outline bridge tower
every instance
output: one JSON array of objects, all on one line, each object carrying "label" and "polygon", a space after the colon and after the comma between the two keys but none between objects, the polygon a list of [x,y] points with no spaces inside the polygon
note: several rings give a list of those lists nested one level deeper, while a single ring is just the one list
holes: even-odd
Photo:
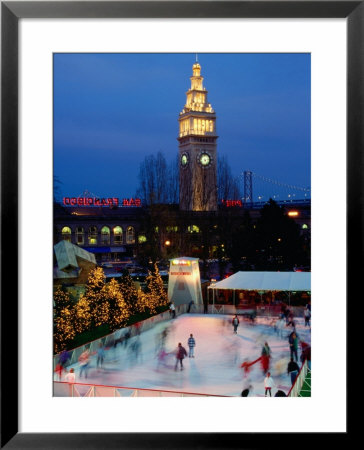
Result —
[{"label": "bridge tower", "polygon": [[252,172],[250,171],[244,171],[244,202],[246,206],[250,206],[253,202],[253,189],[252,176]]}]

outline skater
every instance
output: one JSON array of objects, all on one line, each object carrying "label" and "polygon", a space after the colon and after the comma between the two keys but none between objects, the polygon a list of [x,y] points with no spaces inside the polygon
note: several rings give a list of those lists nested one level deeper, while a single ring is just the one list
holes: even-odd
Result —
[{"label": "skater", "polygon": [[75,375],[74,370],[72,367],[68,373],[67,373],[65,377],[65,381],[69,383],[75,383]]},{"label": "skater", "polygon": [[285,324],[285,320],[284,318],[280,318],[277,322],[276,324],[277,332],[278,337],[282,338],[283,336],[283,331]]},{"label": "skater", "polygon": [[128,329],[126,329],[123,336],[122,343],[123,347],[126,348],[128,344],[128,342],[131,336],[130,330]]},{"label": "skater", "polygon": [[271,392],[272,386],[273,388],[275,384],[274,381],[270,375],[270,372],[267,372],[267,375],[265,379],[264,380],[265,394],[265,398],[269,392],[269,396],[272,397]]},{"label": "skater", "polygon": [[195,344],[196,346],[195,340],[192,334],[190,334],[190,336],[188,340],[189,354],[189,358],[194,358],[194,350]]},{"label": "skater", "polygon": [[63,366],[59,363],[58,363],[55,368],[55,373],[59,374],[58,375],[59,382],[60,381],[61,381],[63,369]]},{"label": "skater", "polygon": [[271,351],[269,346],[267,342],[266,341],[262,349],[261,358],[261,362],[263,373],[265,374],[268,372],[270,364]]},{"label": "skater", "polygon": [[89,350],[87,349],[80,355],[79,359],[80,367],[80,376],[81,378],[84,372],[85,374],[85,378],[87,378],[87,373],[90,360],[89,358],[90,354]]},{"label": "skater", "polygon": [[291,358],[289,364],[288,362],[287,370],[287,374],[290,374],[291,380],[291,384],[293,385],[295,381],[299,371],[299,367],[297,363],[294,361],[292,357]]},{"label": "skater", "polygon": [[294,316],[292,311],[290,311],[287,318],[287,326],[291,326],[290,325],[295,329],[295,325]]},{"label": "skater", "polygon": [[75,382],[75,375],[74,370],[72,367],[69,372],[66,374],[65,379],[65,380],[68,384],[69,396],[72,397],[73,397],[74,392],[73,391],[74,387],[73,385]]},{"label": "skater", "polygon": [[176,316],[175,306],[174,305],[172,301],[170,304],[170,313],[173,320]]},{"label": "skater", "polygon": [[306,306],[304,310],[305,327],[308,326],[310,326],[310,319],[311,315],[310,311]]},{"label": "skater", "polygon": [[97,351],[97,368],[99,368],[99,365],[102,369],[105,356],[105,351],[101,342]]},{"label": "skater", "polygon": [[70,355],[68,351],[64,350],[63,350],[60,355],[59,362],[61,365],[63,369],[64,369],[68,362],[70,358]]},{"label": "skater", "polygon": [[183,362],[182,362],[185,356],[187,356],[187,354],[186,350],[182,345],[181,343],[178,343],[178,345],[176,353],[176,362],[174,370],[177,370],[178,362],[180,362],[180,369],[182,372],[183,368]]},{"label": "skater", "polygon": [[190,313],[191,311],[191,309],[194,304],[195,303],[191,300],[188,305],[187,313]]},{"label": "skater", "polygon": [[288,337],[290,349],[290,357],[293,358],[294,356],[296,363],[298,360],[298,355],[297,351],[298,347],[298,339],[296,334],[294,330]]},{"label": "skater", "polygon": [[232,324],[234,328],[234,334],[237,334],[237,329],[239,325],[239,320],[237,315],[236,314],[232,321]]}]

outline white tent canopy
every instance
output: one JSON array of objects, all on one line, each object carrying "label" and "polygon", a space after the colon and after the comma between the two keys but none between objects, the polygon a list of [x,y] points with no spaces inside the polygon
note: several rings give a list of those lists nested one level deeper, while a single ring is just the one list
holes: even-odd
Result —
[{"label": "white tent canopy", "polygon": [[253,272],[244,272],[240,271],[229,277],[208,287],[209,289],[228,290],[245,290],[268,291],[311,291],[311,272]]}]

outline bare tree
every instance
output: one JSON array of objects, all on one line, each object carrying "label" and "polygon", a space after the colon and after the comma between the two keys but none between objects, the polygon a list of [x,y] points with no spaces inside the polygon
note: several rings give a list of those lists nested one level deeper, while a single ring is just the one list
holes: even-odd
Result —
[{"label": "bare tree", "polygon": [[167,199],[167,194],[166,181],[168,176],[167,171],[167,164],[165,158],[161,152],[159,152],[155,155],[149,155],[145,157],[143,162],[140,164],[139,175],[139,186],[137,191],[137,195],[142,198],[145,204],[150,205],[161,203],[166,203]]},{"label": "bare tree", "polygon": [[241,199],[241,192],[239,178],[233,177],[226,155],[218,158],[218,200],[237,199]]}]

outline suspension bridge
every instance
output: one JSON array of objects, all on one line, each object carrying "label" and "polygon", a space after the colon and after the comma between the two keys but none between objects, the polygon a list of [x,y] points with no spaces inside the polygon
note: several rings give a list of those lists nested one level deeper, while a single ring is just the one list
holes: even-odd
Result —
[{"label": "suspension bridge", "polygon": [[275,201],[279,204],[285,204],[289,203],[300,204],[309,204],[311,201],[311,191],[310,187],[305,187],[289,184],[264,176],[258,174],[249,170],[240,173],[239,180],[243,188],[243,195],[242,199],[244,204],[251,207],[258,207],[266,203],[271,199]]}]

